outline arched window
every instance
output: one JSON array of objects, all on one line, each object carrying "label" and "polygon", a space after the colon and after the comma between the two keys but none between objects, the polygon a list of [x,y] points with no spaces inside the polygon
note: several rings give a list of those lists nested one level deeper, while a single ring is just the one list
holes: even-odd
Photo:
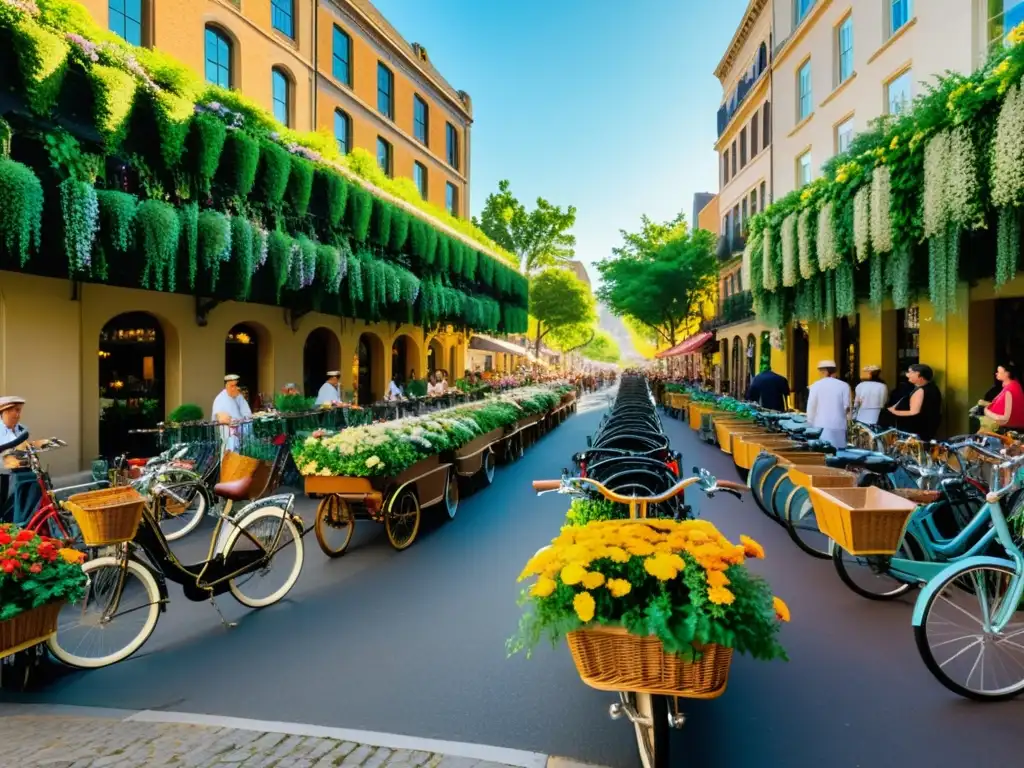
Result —
[{"label": "arched window", "polygon": [[272,70],[272,91],[273,113],[278,122],[290,128],[290,78],[283,70],[275,66]]},{"label": "arched window", "polygon": [[225,88],[230,88],[233,83],[232,60],[232,44],[228,37],[216,27],[209,26],[205,27],[205,72],[207,82]]},{"label": "arched window", "polygon": [[352,125],[351,118],[343,111],[337,108],[334,115],[334,133],[338,146],[339,150],[343,155],[347,155],[352,150]]}]

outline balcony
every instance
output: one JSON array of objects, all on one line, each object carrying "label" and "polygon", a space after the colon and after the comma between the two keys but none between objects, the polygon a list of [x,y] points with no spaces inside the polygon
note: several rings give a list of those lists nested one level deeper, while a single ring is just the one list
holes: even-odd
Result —
[{"label": "balcony", "polygon": [[727,297],[719,303],[717,316],[702,323],[701,330],[712,331],[727,325],[754,318],[752,295],[750,291],[743,291]]}]

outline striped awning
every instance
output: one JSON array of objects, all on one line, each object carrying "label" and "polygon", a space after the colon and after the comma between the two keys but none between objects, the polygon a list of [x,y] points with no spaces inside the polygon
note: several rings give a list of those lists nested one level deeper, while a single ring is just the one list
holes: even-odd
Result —
[{"label": "striped awning", "polygon": [[656,358],[664,358],[677,356],[692,353],[698,350],[710,339],[714,336],[714,332],[701,332],[688,338],[670,349],[664,350],[656,354]]}]

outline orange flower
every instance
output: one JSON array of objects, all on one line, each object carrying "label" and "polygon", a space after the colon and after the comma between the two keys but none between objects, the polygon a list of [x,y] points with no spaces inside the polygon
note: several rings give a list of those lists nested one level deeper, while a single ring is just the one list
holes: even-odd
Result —
[{"label": "orange flower", "polygon": [[735,595],[731,591],[724,587],[710,588],[708,594],[708,598],[711,603],[718,605],[729,605],[733,603],[735,599]]},{"label": "orange flower", "polygon": [[59,556],[66,562],[72,564],[82,564],[85,560],[85,554],[76,550],[68,548],[61,548],[58,552]]},{"label": "orange flower", "polygon": [[764,559],[765,555],[765,552],[762,546],[757,542],[751,538],[745,535],[741,535],[740,540],[742,544],[744,552],[746,556],[758,559]]},{"label": "orange flower", "polygon": [[773,597],[773,606],[778,619],[783,622],[789,622],[791,618],[790,610],[784,601],[778,597]]},{"label": "orange flower", "polygon": [[707,582],[710,588],[721,588],[730,584],[729,578],[721,571],[712,570],[707,572]]}]

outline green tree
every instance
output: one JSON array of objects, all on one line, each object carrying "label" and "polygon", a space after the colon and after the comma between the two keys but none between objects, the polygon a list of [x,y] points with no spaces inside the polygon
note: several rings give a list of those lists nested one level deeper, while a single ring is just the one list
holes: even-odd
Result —
[{"label": "green tree", "polygon": [[536,328],[534,334],[535,354],[539,356],[541,343],[549,334],[563,330],[570,326],[592,326],[596,321],[596,310],[594,298],[587,286],[568,270],[553,267],[541,271],[532,279],[529,294],[530,314],[536,319]]},{"label": "green tree", "polygon": [[568,206],[565,210],[538,196],[534,210],[529,210],[512,194],[509,180],[501,180],[499,184],[498,192],[488,195],[480,219],[474,218],[472,222],[500,246],[518,257],[520,271],[524,274],[532,274],[543,268],[560,264],[572,259],[575,253],[576,237],[569,232],[576,222],[576,207]]},{"label": "green tree", "polygon": [[615,257],[598,263],[598,269],[603,279],[597,296],[615,315],[632,318],[658,334],[659,338],[671,346],[678,343],[680,333],[691,319],[698,317],[705,302],[712,296],[717,274],[717,262],[714,250],[714,234],[701,230],[687,232],[683,223],[683,232],[675,234],[660,246],[647,246],[635,241],[615,250]]},{"label": "green tree", "polygon": [[580,354],[585,358],[599,362],[610,363],[618,363],[621,356],[619,347],[615,340],[605,331],[597,329],[593,339],[579,349]]},{"label": "green tree", "polygon": [[553,329],[548,336],[547,341],[548,346],[560,352],[567,354],[577,350],[589,343],[595,338],[596,330],[595,325],[588,323],[577,323]]},{"label": "green tree", "polygon": [[642,215],[640,232],[632,233],[620,229],[620,234],[623,240],[623,245],[612,249],[614,257],[625,257],[636,258],[642,256],[652,256],[666,244],[687,234],[688,229],[684,213],[680,212],[671,220],[660,223],[652,221],[648,216]]}]

